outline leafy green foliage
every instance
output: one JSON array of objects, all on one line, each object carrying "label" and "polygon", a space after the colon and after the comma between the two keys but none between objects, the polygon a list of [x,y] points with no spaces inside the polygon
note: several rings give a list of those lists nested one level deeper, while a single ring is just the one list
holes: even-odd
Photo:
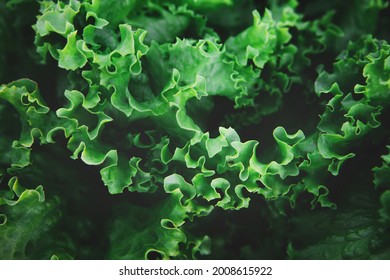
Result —
[{"label": "leafy green foliage", "polygon": [[[21,18],[11,29],[0,28],[0,39],[11,42],[21,41],[24,26],[29,26],[30,52],[25,53],[17,42],[13,51],[26,60],[27,70],[7,73],[2,63],[0,74],[0,229],[0,259],[51,258],[55,259],[84,258],[134,259],[253,258],[344,259],[389,259],[390,176],[389,157],[383,149],[389,145],[390,46],[383,35],[381,10],[386,9],[388,2],[368,1],[345,14],[351,21],[340,20],[339,3],[332,0],[317,6],[290,1],[271,1],[261,4],[251,1],[105,1],[105,0],[44,1],[8,1],[0,16],[0,23],[12,17]],[[24,5],[35,5],[27,17],[15,11]],[[1,45],[0,62],[8,61],[9,47]],[[361,25],[361,15],[367,12],[373,14],[368,25]],[[33,190],[20,185],[39,186]]]}]

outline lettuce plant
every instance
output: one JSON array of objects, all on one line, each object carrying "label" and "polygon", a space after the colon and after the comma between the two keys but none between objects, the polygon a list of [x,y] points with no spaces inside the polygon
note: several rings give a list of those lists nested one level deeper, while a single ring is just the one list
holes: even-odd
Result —
[{"label": "lettuce plant", "polygon": [[311,1],[308,5],[297,1],[205,0],[139,1],[78,0],[58,1],[10,0],[0,4],[0,227],[0,259],[330,259],[390,259],[390,161],[389,150],[390,60],[388,2],[367,0],[349,2],[329,1]]}]

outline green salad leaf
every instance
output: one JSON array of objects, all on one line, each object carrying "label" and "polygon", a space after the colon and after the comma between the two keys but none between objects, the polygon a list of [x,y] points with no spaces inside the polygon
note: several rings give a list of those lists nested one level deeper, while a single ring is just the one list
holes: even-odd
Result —
[{"label": "green salad leaf", "polygon": [[43,0],[11,0],[0,4],[0,40],[0,73],[0,259],[259,259],[389,259],[390,183],[389,155],[390,51],[388,32],[387,1],[364,1],[353,5],[334,1],[305,3],[294,0],[268,1],[236,0],[171,1]]}]

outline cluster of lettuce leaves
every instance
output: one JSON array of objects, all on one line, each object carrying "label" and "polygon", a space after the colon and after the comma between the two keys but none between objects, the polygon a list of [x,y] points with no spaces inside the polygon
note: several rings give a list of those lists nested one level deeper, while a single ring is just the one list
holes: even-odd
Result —
[{"label": "cluster of lettuce leaves", "polygon": [[262,1],[240,0],[122,0],[79,0],[59,1],[9,0],[0,4],[0,259],[355,259],[390,259],[390,87],[389,2],[377,0],[345,1],[312,1],[304,4],[294,0]]}]

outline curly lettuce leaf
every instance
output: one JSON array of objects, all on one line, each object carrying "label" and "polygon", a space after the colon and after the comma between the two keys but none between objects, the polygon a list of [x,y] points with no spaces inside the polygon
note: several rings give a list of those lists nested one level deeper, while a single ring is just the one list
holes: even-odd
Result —
[{"label": "curly lettuce leaf", "polygon": [[348,201],[339,212],[327,211],[320,211],[306,214],[292,218],[291,223],[293,226],[292,242],[288,248],[288,254],[290,258],[295,259],[388,259],[390,256],[390,241],[387,228],[379,220],[377,205],[377,197],[370,192],[361,193],[349,198]]},{"label": "curly lettuce leaf", "polygon": [[[34,168],[30,166],[30,152],[35,150],[34,143],[46,144],[57,141],[58,130],[62,131],[72,158],[100,172],[101,180],[112,195],[148,195],[155,204],[136,206],[130,203],[116,210],[110,227],[107,258],[135,259],[146,258],[193,258],[199,253],[208,253],[209,239],[191,231],[199,219],[223,210],[230,211],[254,206],[253,197],[263,197],[274,216],[289,218],[289,210],[308,202],[313,207],[336,208],[332,193],[348,191],[334,181],[343,176],[343,167],[360,153],[359,144],[373,140],[375,130],[384,133],[389,91],[388,76],[389,45],[368,36],[348,45],[336,60],[332,69],[318,67],[319,76],[312,89],[313,69],[318,59],[329,54],[327,46],[343,32],[333,24],[334,16],[331,11],[315,21],[305,19],[298,11],[297,1],[281,1],[273,4],[261,15],[256,9],[253,13],[251,25],[236,24],[233,29],[216,34],[201,15],[214,14],[216,7],[233,8],[240,5],[229,1],[172,1],[168,4],[157,1],[127,1],[111,4],[107,1],[72,1],[68,3],[61,1],[42,1],[40,14],[35,25],[37,51],[45,58],[50,55],[61,69],[70,73],[64,88],[64,97],[55,115],[51,113],[32,81],[22,80],[0,87],[1,109],[2,122],[20,117],[20,138],[16,129],[0,141],[0,151],[6,155],[1,161],[0,174],[5,178],[11,170],[29,178],[47,165],[36,163]],[[358,205],[364,213],[340,206],[338,212],[324,211],[328,229],[346,220],[362,220],[369,211],[368,226],[356,223],[349,230],[338,232],[326,231],[331,240],[343,239],[328,253],[326,237],[321,236],[300,246],[300,239],[293,237],[290,256],[315,257],[314,250],[323,258],[346,258],[385,257],[387,252],[371,252],[366,238],[378,235],[384,228],[369,206]],[[278,111],[288,114],[299,110],[283,104],[289,93],[303,91],[295,95],[318,103],[319,117],[309,129],[282,125],[271,115]],[[211,130],[205,116],[226,115],[230,109],[219,110],[227,98],[236,112],[225,118],[226,129],[218,123]],[[386,191],[381,197],[381,216],[385,221],[388,216],[388,195]],[[378,184],[386,180],[379,177],[388,169],[379,167],[375,179]],[[251,138],[241,137],[249,122],[256,133],[247,133]],[[77,227],[91,232],[94,227],[86,225],[77,219]],[[2,203],[14,198],[12,192],[4,191]],[[62,193],[66,201],[82,205],[78,194],[74,201]],[[356,231],[359,236],[351,242],[347,239]],[[89,190],[87,185],[75,184],[82,191]],[[307,220],[313,219],[317,212],[309,212]],[[252,5],[243,0],[242,10]],[[250,120],[240,120],[244,116],[251,116]],[[300,225],[293,217],[292,223]],[[161,200],[153,201],[159,195]]]},{"label": "curly lettuce leaf", "polygon": [[[61,217],[61,213],[58,209],[58,198],[47,200],[45,198],[42,185],[34,189],[24,189],[19,183],[17,178],[13,177],[9,182],[9,187],[17,196],[16,200],[0,198],[0,215],[1,219],[0,228],[0,242],[2,245],[0,251],[0,259],[11,259],[48,258],[52,255],[44,255],[39,244],[45,235],[51,231]],[[56,251],[52,247],[52,254]]]}]

